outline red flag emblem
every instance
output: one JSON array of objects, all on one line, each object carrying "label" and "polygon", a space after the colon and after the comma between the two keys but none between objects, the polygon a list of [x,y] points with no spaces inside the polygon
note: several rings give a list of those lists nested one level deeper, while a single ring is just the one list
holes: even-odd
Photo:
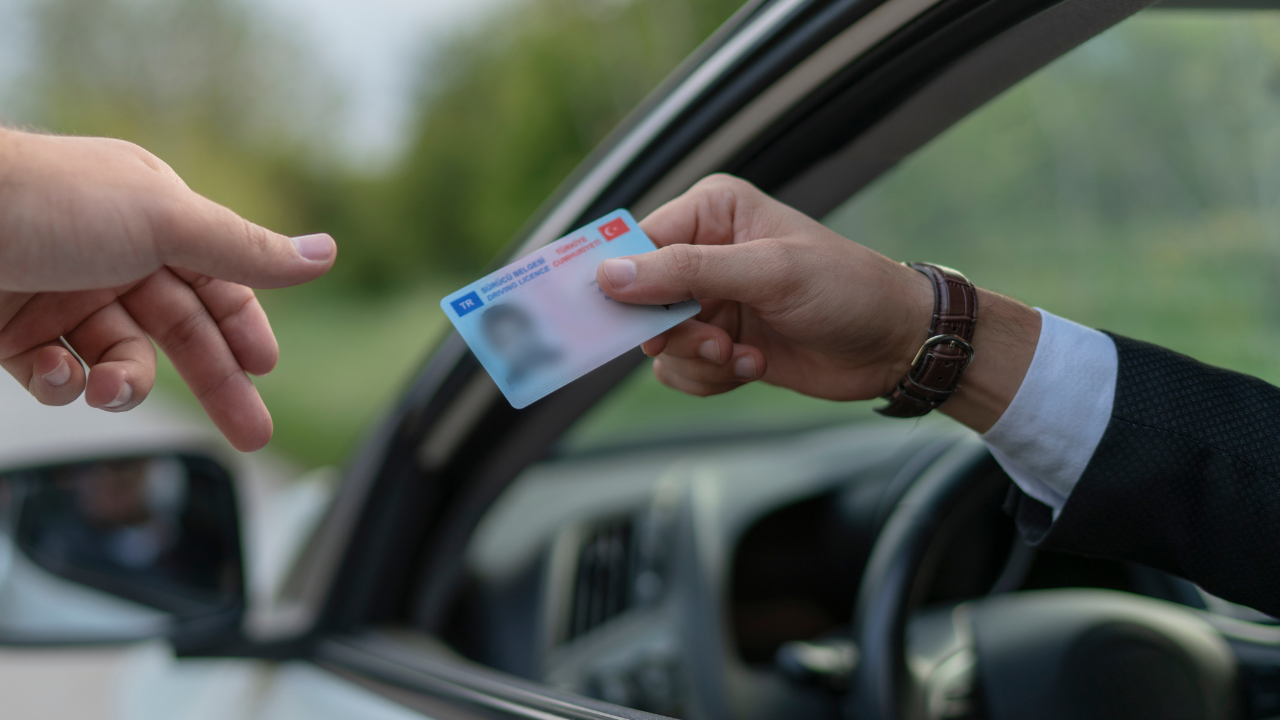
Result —
[{"label": "red flag emblem", "polygon": [[602,234],[606,241],[610,241],[627,233],[630,229],[623,218],[619,217],[599,227],[598,230]]}]

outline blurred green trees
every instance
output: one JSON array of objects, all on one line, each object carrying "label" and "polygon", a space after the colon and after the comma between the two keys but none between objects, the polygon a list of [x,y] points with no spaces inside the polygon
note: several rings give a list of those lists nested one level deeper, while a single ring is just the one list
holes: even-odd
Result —
[{"label": "blurred green trees", "polygon": [[385,291],[409,285],[424,275],[467,275],[481,268],[579,162],[634,105],[737,8],[741,0],[515,0],[436,48],[424,69],[408,151],[401,160],[372,178],[343,167],[325,147],[334,137],[326,123],[338,101],[332,87],[283,29],[238,0],[44,0],[33,5],[36,56],[27,82],[30,123],[58,132],[117,136],[140,143],[170,163],[193,188],[266,225],[286,233],[328,230],[341,241],[341,260],[326,286],[361,291]]},{"label": "blurred green trees", "polygon": [[[339,461],[382,405],[393,396],[446,324],[435,302],[477,273],[595,144],[705,37],[737,8],[738,0],[514,0],[437,48],[424,67],[414,120],[403,157],[374,175],[343,164],[330,121],[341,101],[305,48],[245,0],[16,0],[30,4],[33,42],[20,105],[0,106],[0,118],[63,132],[110,135],[136,141],[164,158],[197,190],[285,234],[327,230],[339,239],[339,261],[331,275],[305,288],[261,294],[281,342],[281,366],[257,383],[278,424],[273,446],[308,464]],[[1280,14],[1159,10],[1145,13],[1088,43],[961,123],[826,219],[840,231],[896,258],[930,259],[964,268],[977,282],[1084,322],[1103,325],[1275,381],[1280,332]],[[818,412],[793,396],[753,389],[716,401],[689,400],[678,412],[708,427],[792,402],[798,415]],[[617,426],[667,416],[677,399],[642,377],[634,398],[614,407]],[[172,371],[161,372],[165,386],[181,387]]]},{"label": "blurred green trees", "polygon": [[20,120],[54,132],[119,137],[140,143],[172,165],[192,187],[268,226],[288,231],[310,226],[306,202],[299,202],[309,189],[303,179],[320,171],[327,158],[318,151],[327,139],[323,118],[337,100],[326,79],[306,70],[306,57],[286,36],[238,3],[221,0],[45,0],[30,4],[33,36],[30,72],[21,81],[26,110]]},{"label": "blurred green trees", "polygon": [[355,214],[342,221],[360,229],[369,250],[346,260],[346,270],[364,287],[409,281],[422,272],[470,275],[479,270],[601,139],[650,90],[738,7],[739,0],[537,0],[514,6],[454,39],[436,52],[421,91],[419,112],[407,157],[387,176],[371,182],[363,190],[367,202],[342,208]]},{"label": "blurred green trees", "polygon": [[[339,461],[376,412],[395,392],[435,338],[444,320],[435,302],[454,285],[471,279],[575,166],[633,106],[736,9],[741,0],[513,0],[435,49],[423,68],[407,150],[397,162],[374,174],[350,168],[333,148],[340,98],[314,58],[281,24],[245,0],[17,0],[28,4],[32,54],[17,95],[23,101],[0,107],[0,119],[58,132],[119,137],[139,143],[165,160],[197,191],[262,224],[289,235],[328,230],[339,240],[339,260],[330,275],[305,288],[260,294],[280,339],[282,358],[276,372],[256,382],[276,421],[275,447],[310,465]],[[161,384],[187,397],[172,369],[161,368]]]},{"label": "blurred green trees", "polygon": [[974,282],[1080,322],[1160,344],[1201,359],[1280,383],[1280,182],[1280,12],[1157,9],[1144,12],[1074,50],[956,125],[825,219],[833,228],[895,258],[924,258],[963,269]]}]

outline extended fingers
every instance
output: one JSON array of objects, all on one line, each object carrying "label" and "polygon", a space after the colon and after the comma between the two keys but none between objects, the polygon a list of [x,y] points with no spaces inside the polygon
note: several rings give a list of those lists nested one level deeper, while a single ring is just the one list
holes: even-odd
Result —
[{"label": "extended fingers", "polygon": [[267,316],[252,290],[246,286],[175,268],[174,273],[190,284],[218,326],[226,342],[242,368],[250,374],[264,375],[274,369],[279,357],[279,348]]},{"label": "extended fingers", "polygon": [[259,449],[270,439],[272,432],[271,418],[256,389],[237,359],[218,325],[192,287],[167,270],[162,269],[121,298],[122,304],[171,359],[179,373],[198,399],[213,422],[237,449],[248,451]]}]

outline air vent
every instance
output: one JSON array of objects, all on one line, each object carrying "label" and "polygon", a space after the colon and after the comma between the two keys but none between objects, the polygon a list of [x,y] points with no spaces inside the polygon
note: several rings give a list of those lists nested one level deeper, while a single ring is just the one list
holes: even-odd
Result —
[{"label": "air vent", "polygon": [[596,527],[586,536],[578,557],[571,614],[569,620],[566,641],[582,635],[628,609],[632,605],[633,524],[630,518]]}]

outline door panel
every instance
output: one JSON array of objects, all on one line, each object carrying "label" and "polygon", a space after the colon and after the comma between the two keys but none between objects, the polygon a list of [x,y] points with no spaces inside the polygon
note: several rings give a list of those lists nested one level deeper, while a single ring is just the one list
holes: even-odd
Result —
[{"label": "door panel", "polygon": [[460,718],[468,716],[449,714],[427,715],[390,700],[386,696],[307,662],[289,662],[278,667],[254,720],[350,720],[355,717],[364,720],[412,720]]}]

